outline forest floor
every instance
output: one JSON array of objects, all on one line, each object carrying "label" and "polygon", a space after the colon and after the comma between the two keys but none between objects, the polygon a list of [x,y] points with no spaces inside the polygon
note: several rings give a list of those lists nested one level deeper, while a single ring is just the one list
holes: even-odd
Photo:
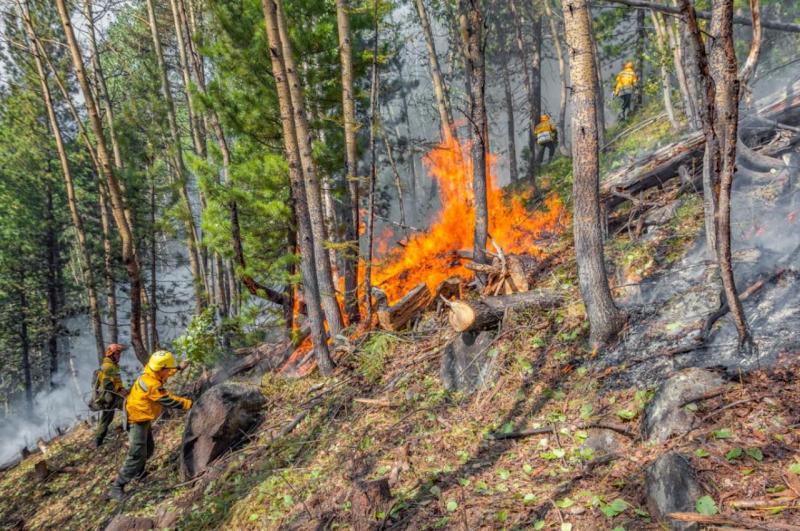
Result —
[{"label": "forest floor", "polygon": [[[701,486],[713,500],[718,513],[770,529],[800,521],[800,368],[754,370],[731,380],[724,394],[685,405],[696,420],[690,432],[661,444],[645,443],[639,430],[644,410],[656,387],[607,385],[608,378],[627,370],[626,366],[603,367],[586,346],[588,330],[576,283],[574,253],[568,232],[547,250],[560,256],[536,287],[557,287],[569,293],[561,307],[510,314],[487,354],[494,359],[495,379],[473,394],[446,391],[439,376],[441,352],[453,337],[443,314],[427,313],[413,331],[397,333],[373,332],[345,358],[333,378],[285,379],[268,372],[259,383],[267,402],[267,418],[246,445],[220,459],[210,472],[187,484],[179,479],[177,458],[184,417],[165,418],[155,423],[156,453],[148,465],[149,475],[121,505],[104,496],[124,456],[127,442],[117,428],[100,450],[93,449],[91,428],[84,423],[50,443],[46,457],[50,474],[38,477],[34,466],[44,457],[38,453],[0,475],[0,527],[26,529],[100,529],[119,513],[158,519],[162,526],[186,529],[302,529],[359,527],[364,524],[354,488],[361,481],[387,478],[392,500],[368,516],[375,529],[662,529],[652,520],[645,502],[645,468],[658,456],[670,450],[689,456]],[[698,194],[685,196],[670,222],[654,228],[645,240],[624,229],[609,240],[607,249],[619,285],[638,281],[666,269],[688,254],[702,227],[702,204]],[[617,435],[612,455],[604,457],[583,444],[598,425],[611,426]],[[637,137],[666,135],[661,123]],[[545,433],[503,438],[541,427]],[[608,156],[625,157],[633,143]],[[296,422],[296,427],[281,437],[280,432]],[[552,175],[553,188],[563,176]],[[563,160],[551,165],[558,172]]]}]

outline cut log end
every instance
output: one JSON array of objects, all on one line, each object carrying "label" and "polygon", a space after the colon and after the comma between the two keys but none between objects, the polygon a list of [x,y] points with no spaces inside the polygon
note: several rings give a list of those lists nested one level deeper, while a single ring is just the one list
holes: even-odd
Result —
[{"label": "cut log end", "polygon": [[468,304],[462,301],[452,301],[450,304],[450,309],[448,319],[451,326],[456,332],[463,332],[469,329],[475,321],[475,313],[472,307]]}]

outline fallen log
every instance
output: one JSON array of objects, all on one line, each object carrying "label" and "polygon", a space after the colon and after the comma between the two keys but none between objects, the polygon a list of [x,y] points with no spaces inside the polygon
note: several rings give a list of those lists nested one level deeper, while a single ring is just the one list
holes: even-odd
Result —
[{"label": "fallen log", "polygon": [[760,521],[735,515],[718,514],[716,515],[705,515],[698,513],[687,513],[671,513],[668,515],[671,519],[683,522],[688,522],[712,525],[731,525],[751,529],[769,531],[783,530],[788,531],[800,531],[800,526],[770,521]]},{"label": "fallen log", "polygon": [[372,288],[373,295],[376,299],[378,310],[377,312],[378,320],[382,328],[389,331],[397,331],[403,328],[415,317],[431,303],[433,298],[425,283],[421,283],[409,292],[395,304],[390,306],[388,304],[388,300],[384,292],[376,288]]},{"label": "fallen log", "polygon": [[451,326],[456,332],[461,332],[484,329],[493,325],[501,319],[507,310],[516,309],[530,306],[545,307],[551,307],[560,303],[564,299],[561,294],[553,290],[537,290],[507,295],[481,298],[476,300],[462,300],[450,302],[448,319]]},{"label": "fallen log", "polygon": [[441,282],[437,287],[434,293],[433,299],[437,301],[442,297],[448,300],[453,297],[461,297],[463,280],[460,276],[453,276]]}]

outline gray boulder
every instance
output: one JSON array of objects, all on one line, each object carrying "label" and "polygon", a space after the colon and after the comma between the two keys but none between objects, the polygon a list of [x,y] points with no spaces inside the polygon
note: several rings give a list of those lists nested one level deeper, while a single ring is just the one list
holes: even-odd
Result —
[{"label": "gray boulder", "polygon": [[489,382],[495,376],[495,356],[490,355],[490,347],[497,332],[493,331],[481,331],[479,332],[467,332],[461,333],[446,347],[441,360],[440,375],[444,386],[447,390],[456,391],[472,392]]},{"label": "gray boulder", "polygon": [[624,436],[612,430],[603,428],[592,428],[588,430],[588,436],[581,447],[585,449],[587,448],[593,450],[597,455],[614,454],[621,453],[621,450],[626,447],[626,440]]},{"label": "gray boulder", "polygon": [[690,430],[693,414],[681,406],[686,402],[695,399],[708,392],[723,385],[724,381],[717,373],[698,368],[688,368],[674,375],[662,383],[651,402],[647,406],[642,424],[642,432],[643,438],[651,442],[660,443],[666,441],[672,435],[686,432]]},{"label": "gray boulder", "polygon": [[180,460],[181,475],[185,480],[192,479],[206,470],[211,462],[228,450],[241,444],[249,431],[259,424],[262,418],[265,399],[256,387],[237,383],[224,383],[215,386],[204,392],[194,404],[187,419],[181,447]]},{"label": "gray boulder", "polygon": [[676,453],[668,453],[660,456],[646,469],[646,479],[645,486],[646,504],[651,516],[657,521],[668,525],[670,529],[678,531],[694,531],[700,529],[696,523],[682,522],[671,520],[667,515],[674,512],[694,512],[696,502],[704,493],[695,478],[694,470],[686,457]]}]

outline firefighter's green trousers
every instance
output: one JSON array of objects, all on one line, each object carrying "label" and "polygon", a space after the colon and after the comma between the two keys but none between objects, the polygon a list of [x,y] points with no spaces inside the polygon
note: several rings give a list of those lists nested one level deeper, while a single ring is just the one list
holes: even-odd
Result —
[{"label": "firefighter's green trousers", "polygon": [[129,450],[124,463],[119,472],[116,483],[123,486],[144,473],[146,460],[152,456],[154,452],[154,442],[152,434],[151,421],[138,423],[131,423],[129,427]]}]

